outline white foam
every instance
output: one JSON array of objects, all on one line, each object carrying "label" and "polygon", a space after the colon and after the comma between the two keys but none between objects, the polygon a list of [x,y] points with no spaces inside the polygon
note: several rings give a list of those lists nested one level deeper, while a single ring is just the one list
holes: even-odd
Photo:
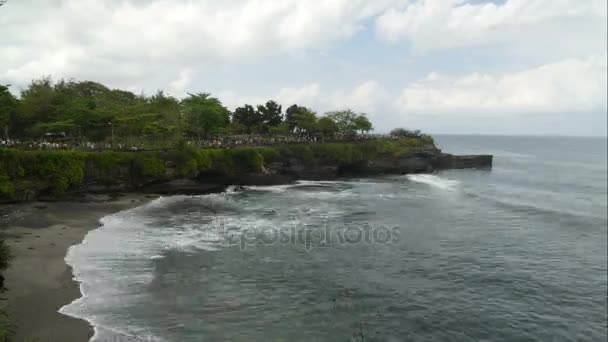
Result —
[{"label": "white foam", "polygon": [[[102,309],[127,304],[129,300],[136,300],[139,294],[133,289],[150,283],[153,279],[153,260],[162,257],[161,252],[167,233],[160,229],[150,230],[147,223],[146,215],[139,215],[142,211],[155,210],[186,197],[178,196],[169,198],[160,198],[143,206],[104,217],[100,220],[101,226],[87,234],[81,243],[70,247],[65,258],[66,263],[72,267],[75,280],[79,282],[81,297],[59,309],[60,313],[73,317],[87,320],[94,327],[95,333],[90,341],[95,341],[106,338],[100,331],[105,331],[124,336],[131,336],[128,332],[108,327],[115,323],[111,317],[104,313]],[[121,264],[128,261],[131,267],[124,269]],[[147,335],[144,330],[138,332],[138,336]],[[161,341],[151,335],[150,340]]]},{"label": "white foam", "polygon": [[415,182],[429,185],[433,187],[445,190],[455,190],[461,182],[455,180],[451,180],[433,175],[425,174],[416,174],[414,175],[407,175],[407,178],[411,181]]},{"label": "white foam", "polygon": [[272,186],[245,186],[244,188],[248,190],[259,191],[272,192],[281,193],[292,187],[294,185],[274,185]]},{"label": "white foam", "polygon": [[[250,199],[218,194],[195,196],[180,196],[160,198],[141,207],[104,217],[100,221],[103,225],[87,234],[80,245],[71,246],[64,260],[72,267],[75,280],[80,283],[82,297],[61,308],[60,313],[89,321],[97,332],[92,342],[114,332],[127,336],[134,334],[133,325],[121,326],[121,317],[113,315],[113,308],[139,305],[146,299],[140,290],[153,282],[158,261],[168,255],[170,251],[194,252],[198,250],[214,251],[227,247],[234,236],[245,234],[271,234],[272,230],[284,228],[294,220],[305,222],[320,220],[320,213],[310,208],[294,208],[303,212],[278,213],[273,211],[271,215],[260,215],[261,211],[273,209]],[[299,184],[262,187],[251,187],[247,189],[276,192],[278,196],[299,196],[306,195],[337,197],[349,195],[351,191],[322,191],[290,193],[285,191],[291,187],[315,184],[323,184],[331,188],[331,183],[304,182]],[[200,200],[200,206],[211,209],[179,215],[172,214],[177,206],[181,206],[182,200],[186,207],[196,207]],[[148,331],[136,329],[137,335],[145,336]],[[323,212],[332,214],[331,207],[325,206]],[[212,210],[217,206],[219,211]]]},{"label": "white foam", "polygon": [[301,180],[296,182],[296,186],[309,186],[326,187],[330,187],[337,184],[343,183],[344,182],[336,181],[311,181]]}]

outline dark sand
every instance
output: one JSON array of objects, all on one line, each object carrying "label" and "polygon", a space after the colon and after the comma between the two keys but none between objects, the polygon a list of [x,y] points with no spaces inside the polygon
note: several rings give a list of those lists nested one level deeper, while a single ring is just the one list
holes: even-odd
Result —
[{"label": "dark sand", "polygon": [[69,246],[80,243],[88,231],[97,227],[100,219],[104,216],[144,204],[151,196],[128,194],[115,199],[102,195],[89,197],[81,201],[46,203],[36,203],[20,205],[0,205],[0,238],[5,239],[15,255],[11,269],[5,273],[7,291],[0,294],[0,307],[7,309],[17,326],[16,342],[29,338],[36,338],[40,341],[59,342],[87,342],[93,334],[93,329],[87,322],[62,315],[57,311],[63,306],[80,297],[79,285],[72,279],[71,270],[64,261]]}]

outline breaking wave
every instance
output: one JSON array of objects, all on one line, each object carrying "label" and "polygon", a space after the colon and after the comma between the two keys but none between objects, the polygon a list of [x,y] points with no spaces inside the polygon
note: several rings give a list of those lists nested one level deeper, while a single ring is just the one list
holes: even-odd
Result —
[{"label": "breaking wave", "polygon": [[415,174],[405,176],[411,181],[415,182],[429,185],[433,187],[445,190],[454,190],[458,187],[460,183],[459,181],[451,180],[433,175],[425,174]]}]

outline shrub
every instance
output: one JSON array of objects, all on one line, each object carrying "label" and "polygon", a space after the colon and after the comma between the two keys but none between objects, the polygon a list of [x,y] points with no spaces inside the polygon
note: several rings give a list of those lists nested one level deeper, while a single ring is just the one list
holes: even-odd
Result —
[{"label": "shrub", "polygon": [[137,174],[142,177],[157,177],[161,176],[165,174],[165,164],[164,160],[159,157],[155,155],[138,154],[134,157],[133,164],[134,170]]},{"label": "shrub", "polygon": [[246,147],[242,148],[230,149],[224,151],[228,153],[233,160],[235,165],[239,171],[252,172],[257,172],[261,171],[263,167],[264,159],[262,155],[255,148]]},{"label": "shrub", "polygon": [[79,184],[82,182],[84,175],[84,154],[78,152],[66,151],[38,151],[34,152],[26,153],[27,161],[24,166],[26,174],[31,173],[35,174],[38,178],[47,182],[53,195],[62,195],[71,186]]},{"label": "shrub", "polygon": [[356,148],[351,145],[343,144],[325,144],[323,145],[319,145],[312,148],[314,155],[316,158],[326,162],[336,161],[340,164],[345,164],[352,163],[354,159],[358,159]]},{"label": "shrub", "polygon": [[310,145],[306,145],[296,144],[290,145],[284,144],[282,145],[277,145],[272,147],[278,152],[279,156],[285,159],[292,158],[296,158],[301,160],[306,163],[312,162],[314,157],[310,147]]},{"label": "shrub", "polygon": [[0,197],[10,197],[23,188],[32,187],[39,189],[48,188],[53,195],[61,195],[70,188],[81,184],[85,175],[85,162],[89,171],[98,170],[103,181],[107,179],[111,183],[115,178],[121,168],[131,169],[136,177],[160,177],[165,175],[165,161],[174,161],[179,175],[186,176],[198,171],[226,173],[227,172],[260,172],[266,163],[296,159],[312,167],[318,163],[336,163],[341,166],[374,160],[385,154],[395,155],[425,150],[434,145],[433,138],[427,135],[417,137],[409,137],[391,141],[377,140],[347,143],[307,144],[283,144],[264,147],[245,147],[214,149],[199,149],[182,144],[178,150],[167,154],[151,152],[115,152],[109,151],[97,152],[56,151],[50,150],[28,151],[13,149],[0,149]]},{"label": "shrub", "polygon": [[114,152],[108,151],[104,151],[99,153],[87,153],[87,161],[92,162],[95,167],[106,173],[110,173],[122,165],[128,164],[132,160],[132,155],[127,153]]},{"label": "shrub", "polygon": [[15,191],[15,187],[10,178],[6,175],[0,175],[0,195],[9,197],[13,195]]},{"label": "shrub", "polygon": [[435,143],[434,139],[431,135],[423,134],[421,138],[424,144],[430,145],[434,145]]},{"label": "shrub", "polygon": [[242,147],[238,148],[206,150],[210,157],[211,163],[210,169],[220,172],[233,172],[237,171],[244,172],[257,172],[262,170],[264,163],[264,158],[258,151],[258,149],[249,147]]},{"label": "shrub", "polygon": [[0,273],[4,271],[9,268],[10,268],[11,262],[13,258],[13,255],[11,251],[9,246],[7,245],[6,244],[4,240],[0,240]]},{"label": "shrub", "polygon": [[420,130],[410,130],[402,128],[394,128],[390,133],[390,135],[403,138],[417,138],[421,136],[421,134]]},{"label": "shrub", "polygon": [[198,150],[197,153],[196,157],[198,170],[203,171],[209,170],[211,168],[212,164],[211,153],[210,155],[209,150]]},{"label": "shrub", "polygon": [[185,175],[189,174],[198,170],[198,151],[194,148],[189,146],[181,145],[180,144],[180,148],[175,152],[171,153],[170,158],[175,162],[177,171],[181,175]]},{"label": "shrub", "polygon": [[[13,334],[14,332],[14,326],[10,320],[7,313],[0,309],[0,342],[8,342]],[[1,273],[10,267],[11,260],[13,259],[13,255],[8,245],[6,245],[4,240],[0,240],[0,273]],[[4,290],[4,279],[2,276],[2,282],[0,290]]]},{"label": "shrub", "polygon": [[275,148],[271,147],[262,147],[264,148],[259,148],[258,151],[263,158],[263,162],[266,163],[270,163],[274,161],[280,157],[279,153]]},{"label": "shrub", "polygon": [[14,325],[11,321],[8,315],[4,310],[0,310],[0,342],[7,342],[11,341],[11,338],[14,334],[14,330],[15,326]]}]

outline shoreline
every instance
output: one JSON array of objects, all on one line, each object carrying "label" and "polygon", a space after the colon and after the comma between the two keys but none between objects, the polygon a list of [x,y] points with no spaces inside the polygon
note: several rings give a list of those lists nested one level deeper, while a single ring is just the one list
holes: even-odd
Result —
[{"label": "shoreline", "polygon": [[0,307],[8,312],[16,328],[15,340],[36,339],[53,342],[55,341],[88,342],[94,334],[94,329],[88,321],[67,316],[59,312],[62,307],[81,297],[80,284],[73,279],[72,268],[64,261],[69,248],[82,242],[87,233],[99,227],[99,220],[105,216],[143,205],[160,196],[145,194],[130,193],[119,196],[89,195],[83,200],[76,201],[42,202],[4,206],[0,207],[0,235],[10,247],[14,257],[11,268],[5,272],[7,292],[0,293]]}]

